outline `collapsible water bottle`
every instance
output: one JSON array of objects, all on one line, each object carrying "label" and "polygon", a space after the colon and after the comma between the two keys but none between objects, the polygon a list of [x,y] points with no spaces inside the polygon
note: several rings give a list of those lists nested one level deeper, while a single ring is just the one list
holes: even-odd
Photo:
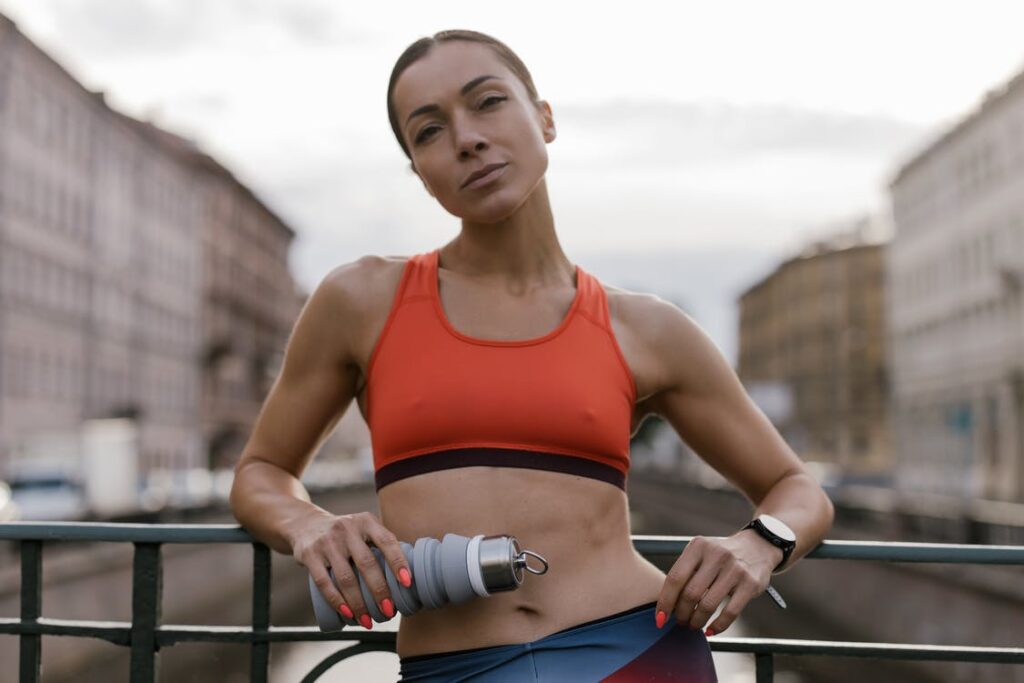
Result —
[{"label": "collapsible water bottle", "polygon": [[[537,575],[545,574],[549,565],[544,558],[533,552],[521,549],[515,536],[501,535],[468,537],[449,533],[440,541],[430,537],[421,537],[413,544],[399,542],[412,573],[412,582],[409,588],[402,586],[377,547],[369,546],[386,578],[392,601],[401,615],[413,615],[422,608],[436,608],[451,604],[461,604],[478,597],[485,597],[497,592],[514,590],[523,583],[524,570]],[[317,622],[321,631],[337,631],[346,625],[357,626],[358,622],[343,616],[325,600],[310,575],[309,586]],[[357,578],[368,613],[375,622],[382,623],[389,619],[381,611],[351,558],[350,564]],[[528,565],[528,556],[536,557],[543,565],[543,569],[534,569]],[[332,569],[328,568],[330,579],[338,587]]]}]

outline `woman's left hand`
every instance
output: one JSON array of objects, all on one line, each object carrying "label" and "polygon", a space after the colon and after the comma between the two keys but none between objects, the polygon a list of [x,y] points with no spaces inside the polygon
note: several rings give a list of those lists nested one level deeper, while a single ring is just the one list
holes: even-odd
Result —
[{"label": "woman's left hand", "polygon": [[749,602],[767,589],[773,568],[782,560],[782,550],[773,546],[751,529],[745,529],[725,538],[694,536],[669,571],[655,608],[656,623],[660,629],[672,614],[678,622],[694,630],[701,629],[722,602],[728,598],[728,602],[716,619],[709,626],[709,635],[720,633],[730,626]]}]

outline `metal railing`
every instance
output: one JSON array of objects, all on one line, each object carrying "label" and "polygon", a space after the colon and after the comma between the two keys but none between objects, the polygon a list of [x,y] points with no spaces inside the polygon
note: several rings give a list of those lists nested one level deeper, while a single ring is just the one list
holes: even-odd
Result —
[{"label": "metal railing", "polygon": [[[325,633],[317,627],[273,627],[270,622],[271,550],[238,525],[196,524],[190,525],[56,522],[0,522],[0,540],[17,541],[20,546],[21,574],[21,618],[0,618],[0,634],[18,635],[20,639],[19,682],[39,682],[42,635],[98,638],[130,648],[130,682],[156,683],[160,648],[183,642],[250,644],[250,680],[256,683],[268,681],[270,645],[276,642],[317,641],[356,641],[356,645],[342,649],[323,659],[301,681],[312,683],[339,661],[367,651],[395,652],[396,633],[354,629]],[[161,625],[162,579],[161,545],[165,544],[248,543],[253,546],[252,626]],[[134,543],[131,622],[66,620],[41,617],[43,543],[65,541]],[[771,683],[774,678],[774,656],[779,655],[847,656],[892,659],[1024,664],[1024,648],[1012,648],[751,638],[726,638],[719,636],[709,641],[712,651],[753,653],[757,683]],[[931,563],[1024,564],[1024,546],[976,545],[826,540],[803,558]],[[648,560],[674,561],[693,537],[632,535],[634,547]]]}]

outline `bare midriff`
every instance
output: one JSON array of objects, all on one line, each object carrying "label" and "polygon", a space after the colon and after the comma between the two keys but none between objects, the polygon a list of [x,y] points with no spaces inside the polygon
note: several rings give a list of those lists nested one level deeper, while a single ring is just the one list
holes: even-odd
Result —
[{"label": "bare midriff", "polygon": [[[514,590],[401,617],[396,646],[397,654],[401,657],[534,641],[561,630],[657,600],[666,575],[633,549],[627,499],[624,491],[607,482],[563,473],[519,468],[473,466],[422,474],[390,483],[377,492],[382,523],[402,541],[412,543],[422,535],[441,539],[447,533],[466,535],[513,535],[522,547],[545,557],[550,567],[543,576],[526,572],[522,584]],[[531,557],[529,566],[540,569],[539,561]]]}]

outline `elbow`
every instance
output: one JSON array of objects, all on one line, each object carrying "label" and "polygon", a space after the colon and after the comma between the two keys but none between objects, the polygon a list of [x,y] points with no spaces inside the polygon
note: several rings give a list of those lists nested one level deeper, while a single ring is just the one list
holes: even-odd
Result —
[{"label": "elbow", "polygon": [[835,517],[835,507],[833,502],[827,493],[822,488],[822,494],[824,501],[824,508],[825,530],[827,531],[832,528]]},{"label": "elbow", "polygon": [[242,474],[246,460],[243,456],[236,463],[233,469],[233,473],[231,485],[228,497],[228,503],[233,515],[238,520],[239,506],[243,498],[243,479]]}]

